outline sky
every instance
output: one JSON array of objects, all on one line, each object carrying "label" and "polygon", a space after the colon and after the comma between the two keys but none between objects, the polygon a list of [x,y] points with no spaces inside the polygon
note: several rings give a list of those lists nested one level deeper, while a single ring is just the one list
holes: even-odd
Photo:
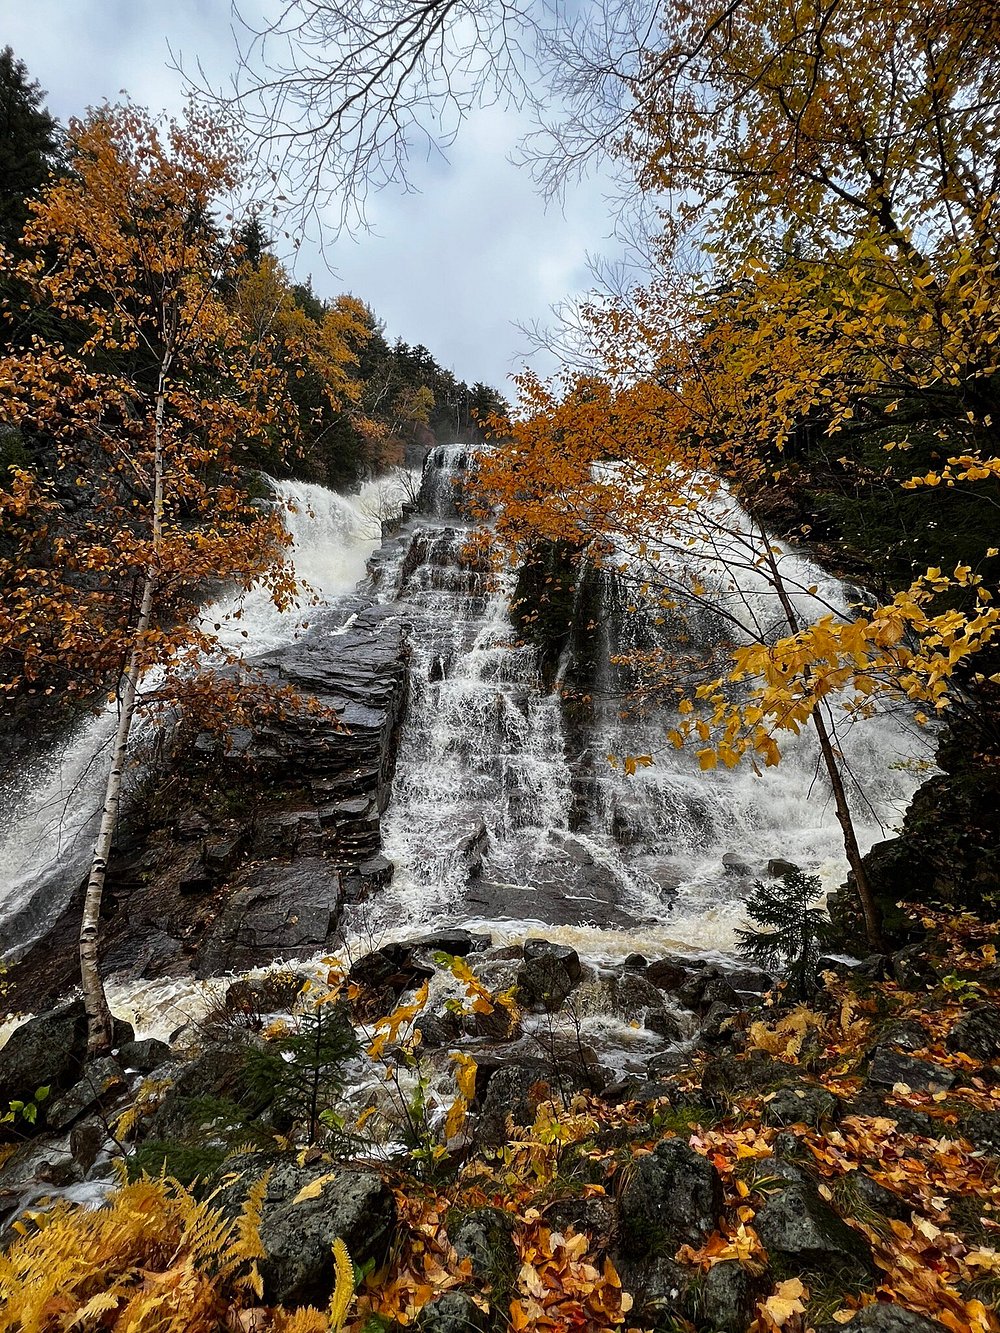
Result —
[{"label": "sky", "polygon": [[[529,342],[516,326],[547,321],[551,306],[589,287],[588,255],[614,255],[607,204],[608,182],[596,176],[570,189],[563,205],[544,205],[528,173],[507,160],[528,124],[516,113],[495,106],[473,113],[446,158],[413,163],[412,179],[419,193],[383,189],[368,205],[371,231],[339,240],[323,254],[309,239],[301,244],[295,264],[296,278],[311,276],[315,292],[325,298],[348,290],[370,305],[385,324],[388,337],[426,345],[437,360],[470,384],[480,379],[511,394],[505,378],[524,363]],[[182,78],[170,68],[170,50],[187,62],[199,59],[214,81],[226,79],[236,61],[227,0],[0,0],[0,42],[10,45],[47,92],[47,107],[61,120],[127,91],[133,100],[152,109],[178,110],[183,100]],[[252,0],[263,10],[272,0]]]}]

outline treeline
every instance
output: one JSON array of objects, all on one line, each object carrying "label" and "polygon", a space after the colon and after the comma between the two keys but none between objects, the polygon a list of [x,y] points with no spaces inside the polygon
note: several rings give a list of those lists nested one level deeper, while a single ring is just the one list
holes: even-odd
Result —
[{"label": "treeline", "polygon": [[[384,324],[364,301],[348,294],[325,300],[315,294],[311,281],[297,282],[273,252],[272,243],[258,215],[231,232],[231,224],[214,214],[198,223],[215,233],[218,292],[260,336],[284,343],[288,366],[296,366],[290,387],[298,417],[296,450],[280,455],[255,441],[246,462],[266,471],[342,487],[396,465],[418,465],[429,447],[442,441],[479,438],[478,421],[505,404],[495,389],[480,382],[468,384],[437,362],[427,347],[389,339]],[[10,272],[30,249],[31,203],[57,176],[73,176],[74,164],[60,127],[44,106],[45,93],[9,47],[0,52],[0,241],[7,255],[0,276],[3,318],[0,322],[0,354],[28,345],[38,333],[51,334],[51,315],[30,305]],[[24,423],[18,431],[0,425],[0,472],[13,464],[46,469],[52,453],[44,432]],[[88,330],[63,316],[59,333],[70,352],[80,349]],[[143,359],[143,348],[121,348],[121,357]]]}]

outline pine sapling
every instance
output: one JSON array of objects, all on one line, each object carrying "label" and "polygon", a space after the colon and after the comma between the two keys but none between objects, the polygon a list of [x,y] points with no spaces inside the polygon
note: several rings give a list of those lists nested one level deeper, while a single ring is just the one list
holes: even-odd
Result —
[{"label": "pine sapling", "polygon": [[822,891],[819,877],[794,869],[775,882],[756,881],[746,903],[747,916],[758,928],[737,930],[737,948],[742,957],[768,971],[779,970],[785,974],[797,999],[807,999],[830,924],[824,910],[815,905]]}]

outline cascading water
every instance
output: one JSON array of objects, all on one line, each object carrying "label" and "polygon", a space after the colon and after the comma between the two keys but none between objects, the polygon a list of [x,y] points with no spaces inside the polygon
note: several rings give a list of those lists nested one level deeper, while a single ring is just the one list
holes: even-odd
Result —
[{"label": "cascading water", "polygon": [[[513,642],[510,575],[493,587],[491,576],[466,549],[467,533],[453,501],[468,455],[458,448],[433,451],[424,474],[422,510],[378,564],[378,595],[401,603],[412,623],[411,702],[401,738],[393,798],[382,827],[386,854],[397,865],[392,889],[364,909],[364,931],[370,936],[374,923],[395,933],[460,920],[517,937],[538,928],[587,950],[618,955],[645,947],[731,948],[749,883],[723,866],[723,856],[732,852],[754,875],[779,856],[818,873],[830,889],[846,872],[841,835],[810,733],[789,740],[781,764],[757,777],[749,767],[700,773],[689,753],[676,753],[665,738],[672,720],[661,711],[643,718],[624,716],[606,665],[609,650],[622,651],[630,634],[654,638],[653,619],[625,606],[637,599],[619,573],[595,572],[600,589],[599,633],[611,637],[595,656],[605,662],[586,717],[568,715],[558,695],[543,688],[537,651]],[[703,657],[742,622],[749,637],[781,623],[772,587],[755,568],[737,524],[742,553],[713,541],[673,558],[678,579],[696,576],[705,586],[701,609],[684,627]],[[906,762],[921,750],[915,727],[885,713],[838,736],[856,813],[858,838],[865,850],[897,823],[915,784]],[[847,589],[794,551],[779,556],[797,615],[807,621],[847,601]],[[612,767],[607,756],[651,754],[655,762],[629,778]],[[623,548],[620,564],[626,574],[634,554]],[[718,527],[731,526],[732,515],[719,515]]]},{"label": "cascading water", "polygon": [[[113,703],[78,728],[73,736],[2,794],[11,817],[0,834],[0,959],[43,935],[65,907],[86,868],[100,812],[107,772],[108,751],[117,725],[117,710]],[[276,650],[295,639],[314,613],[313,598],[324,600],[351,592],[364,574],[367,561],[380,540],[382,519],[397,516],[413,490],[413,477],[402,473],[366,483],[356,495],[343,496],[316,484],[289,481],[273,483],[277,499],[287,506],[285,523],[293,540],[292,557],[298,575],[312,591],[300,603],[279,612],[264,590],[256,586],[240,599],[224,595],[202,612],[206,626],[216,626],[222,646],[241,651],[249,658]],[[136,727],[135,744],[142,743],[142,723]]]}]

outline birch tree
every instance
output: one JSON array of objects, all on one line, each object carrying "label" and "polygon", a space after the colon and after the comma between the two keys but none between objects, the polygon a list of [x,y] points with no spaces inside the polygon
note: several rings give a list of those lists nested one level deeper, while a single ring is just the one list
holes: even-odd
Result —
[{"label": "birch tree", "polygon": [[278,699],[239,670],[240,654],[222,647],[215,628],[198,619],[198,604],[220,580],[238,591],[262,584],[280,608],[297,593],[281,512],[250,497],[245,459],[254,445],[277,457],[294,442],[296,414],[288,393],[295,359],[268,328],[251,327],[223,297],[223,274],[234,265],[231,217],[215,215],[238,190],[241,159],[228,127],[192,111],[182,120],[158,121],[133,105],[102,109],[69,127],[71,171],[32,202],[18,260],[2,256],[18,299],[6,304],[7,350],[0,360],[0,411],[56,463],[56,468],[10,468],[0,493],[0,660],[4,695],[13,700],[58,678],[65,694],[88,704],[109,694],[118,712],[100,825],[87,882],[80,934],[81,972],[92,1053],[107,1048],[112,1027],[98,964],[101,903],[135,717],[140,709],[181,707],[200,724],[221,729],[246,723],[260,706],[279,706]]}]

